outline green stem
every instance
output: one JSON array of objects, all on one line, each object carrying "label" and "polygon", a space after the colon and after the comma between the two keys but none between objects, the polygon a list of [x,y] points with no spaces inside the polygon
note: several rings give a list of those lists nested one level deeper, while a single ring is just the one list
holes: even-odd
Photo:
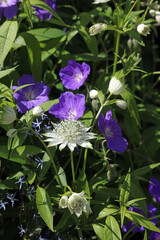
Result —
[{"label": "green stem", "polygon": [[140,22],[142,22],[145,18],[150,8],[148,7],[152,4],[153,0],[151,0],[145,12],[140,19]]},{"label": "green stem", "polygon": [[114,61],[113,70],[113,74],[115,74],[117,68],[117,64],[119,49],[120,38],[120,34],[118,31],[116,34],[116,41],[115,54]]},{"label": "green stem", "polygon": [[29,129],[31,130],[36,137],[37,139],[38,137],[38,139],[41,143],[45,149],[45,150],[50,158],[51,161],[56,175],[59,183],[61,186],[63,192],[63,186],[57,170],[55,163],[51,154],[49,150],[46,145],[36,132],[30,127]]},{"label": "green stem", "polygon": [[85,149],[84,157],[83,170],[85,173],[87,159],[88,148]]},{"label": "green stem", "polygon": [[125,23],[133,9],[139,0],[136,0],[129,11],[126,17],[125,18],[124,23]]},{"label": "green stem", "polygon": [[75,183],[75,178],[74,165],[73,157],[73,153],[74,152],[70,151],[71,161],[71,168],[72,172],[73,184]]}]

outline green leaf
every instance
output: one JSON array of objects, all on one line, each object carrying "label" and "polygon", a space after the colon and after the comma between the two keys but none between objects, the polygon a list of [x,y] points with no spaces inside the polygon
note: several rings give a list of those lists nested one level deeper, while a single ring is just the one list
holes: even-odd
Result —
[{"label": "green leaf", "polygon": [[91,126],[93,119],[93,115],[92,111],[89,111],[85,113],[81,118],[83,121],[84,122],[84,126],[87,127]]},{"label": "green leaf", "polygon": [[94,231],[98,237],[98,239],[102,240],[106,240],[104,234],[104,225],[100,224],[92,224],[92,226],[94,230]]},{"label": "green leaf", "polygon": [[106,217],[109,215],[116,213],[120,212],[119,211],[119,208],[115,205],[108,205],[108,206],[101,210],[97,218],[98,219]]},{"label": "green leaf", "polygon": [[0,64],[2,64],[8,53],[12,47],[12,45],[16,37],[18,29],[18,25],[17,21],[5,21],[0,27]]},{"label": "green leaf", "polygon": [[[2,78],[8,75],[15,70],[16,67],[11,68],[6,70],[0,71],[0,78]],[[0,85],[0,89],[1,91],[1,87]]]},{"label": "green leaf", "polygon": [[129,31],[128,34],[137,41],[140,45],[144,47],[145,45],[143,41],[142,41],[139,33],[135,31]]},{"label": "green leaf", "polygon": [[147,240],[148,239],[147,236],[147,230],[145,230],[145,232],[143,240]]},{"label": "green leaf", "polygon": [[109,215],[106,220],[105,223],[106,224],[104,233],[105,239],[114,240],[121,240],[122,238],[121,233],[118,222],[116,220],[114,217]]},{"label": "green leaf", "polygon": [[132,172],[131,176],[135,178],[136,179],[141,176],[145,175],[147,173],[151,172],[151,170],[153,170],[155,168],[160,166],[160,163],[154,163],[156,164],[152,164],[141,168],[137,169],[133,172]]},{"label": "green leaf", "polygon": [[120,195],[119,199],[121,211],[121,228],[123,225],[124,219],[126,211],[126,204],[128,200],[130,194],[131,186],[131,178],[130,169],[128,173],[126,176],[122,186],[121,187]]},{"label": "green leaf", "polygon": [[61,166],[58,171],[58,174],[60,178],[62,185],[63,186],[67,186],[67,182],[66,175],[63,168]]},{"label": "green leaf", "polygon": [[[6,97],[4,98],[6,98],[12,102],[12,96],[10,88],[9,88],[5,85],[1,83],[0,84],[0,98]],[[2,70],[0,73],[1,75]]]},{"label": "green leaf", "polygon": [[41,217],[42,217],[42,218],[51,230],[54,231],[53,228],[53,211],[52,207],[51,200],[46,190],[38,186],[37,188],[36,195],[36,204]]},{"label": "green leaf", "polygon": [[36,173],[32,173],[28,175],[27,181],[28,181],[30,185],[33,184],[34,180],[35,182],[36,177]]},{"label": "green leaf", "polygon": [[31,25],[31,27],[33,27],[32,16],[32,12],[31,7],[30,0],[22,0],[22,2],[24,6],[24,10],[27,14],[29,19],[29,21]]},{"label": "green leaf", "polygon": [[102,91],[98,91],[98,98],[101,104],[102,105],[103,105],[105,98],[105,97]]},{"label": "green leaf", "polygon": [[130,220],[136,224],[137,224],[146,228],[152,231],[159,232],[160,234],[160,229],[157,228],[152,222],[142,215],[132,211],[127,211],[126,213],[126,217]]},{"label": "green leaf", "polygon": [[46,41],[50,40],[54,38],[58,38],[63,36],[67,34],[63,31],[59,29],[55,28],[37,28],[39,29],[35,29],[27,31],[27,33],[29,33],[33,35],[34,35],[34,36],[39,42]]},{"label": "green leaf", "polygon": [[86,175],[83,168],[82,169],[79,174],[78,181],[77,180],[78,191],[83,191],[84,190],[86,194],[90,197],[90,191],[89,186]]},{"label": "green leaf", "polygon": [[21,33],[21,35],[24,39],[28,53],[30,63],[32,74],[34,78],[35,81],[39,81],[40,82],[42,78],[42,68],[41,55],[41,51],[38,40],[31,34],[29,33]]}]

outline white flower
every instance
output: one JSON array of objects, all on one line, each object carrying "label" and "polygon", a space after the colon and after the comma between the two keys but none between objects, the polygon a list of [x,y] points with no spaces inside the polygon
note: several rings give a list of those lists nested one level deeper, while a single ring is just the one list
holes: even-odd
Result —
[{"label": "white flower", "polygon": [[0,111],[0,123],[3,124],[10,124],[16,120],[16,114],[14,109],[9,105],[4,105]]},{"label": "white flower", "polygon": [[34,107],[32,112],[33,116],[37,116],[37,117],[42,115],[44,113],[44,109],[40,106],[35,106],[37,107]]},{"label": "white flower", "polygon": [[111,0],[94,0],[93,4],[106,3],[110,1]]},{"label": "white flower", "polygon": [[152,17],[155,17],[156,13],[157,12],[153,9],[152,8],[149,12]]},{"label": "white flower", "polygon": [[86,215],[88,215],[92,213],[92,212],[91,208],[88,206],[87,201],[85,197],[83,197],[84,193],[85,192],[80,192],[82,193],[74,193],[69,197],[68,202],[68,207],[72,215],[74,213],[78,216],[76,217],[80,217],[82,214],[83,211]]},{"label": "white flower", "polygon": [[107,24],[100,23],[96,23],[98,24],[95,24],[89,28],[89,32],[91,36],[95,35],[101,32],[102,31],[106,30],[107,26]]},{"label": "white flower", "polygon": [[94,99],[98,97],[98,91],[93,89],[93,91],[92,89],[89,93],[89,97],[92,99]]},{"label": "white flower", "polygon": [[89,139],[93,139],[95,136],[95,134],[93,133],[87,133],[87,131],[91,128],[85,128],[83,124],[81,122],[72,120],[66,120],[62,121],[58,124],[54,124],[54,129],[51,131],[49,131],[43,135],[49,138],[44,141],[50,142],[48,146],[48,147],[53,146],[60,144],[59,149],[61,150],[67,146],[68,146],[71,151],[73,151],[76,146],[79,145],[82,147],[92,149],[92,144],[89,142],[85,140]]},{"label": "white flower", "polygon": [[144,36],[147,36],[148,33],[149,35],[151,30],[147,25],[143,24],[139,24],[137,27],[137,29],[138,33]]},{"label": "white flower", "polygon": [[114,95],[118,95],[124,93],[125,87],[126,86],[119,81],[121,80],[119,80],[114,76],[113,76],[110,81],[108,89],[110,93]]},{"label": "white flower", "polygon": [[156,18],[157,23],[160,23],[160,12],[158,11],[156,11],[155,20]]},{"label": "white flower", "polygon": [[68,206],[68,197],[66,196],[62,196],[59,202],[59,206],[62,208],[67,208]]},{"label": "white flower", "polygon": [[115,103],[117,106],[123,109],[126,109],[127,107],[127,102],[123,100],[117,99]]}]

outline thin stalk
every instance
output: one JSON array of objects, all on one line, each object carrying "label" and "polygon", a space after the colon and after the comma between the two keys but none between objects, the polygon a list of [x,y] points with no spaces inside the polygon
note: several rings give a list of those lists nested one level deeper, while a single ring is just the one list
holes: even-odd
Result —
[{"label": "thin stalk", "polygon": [[136,0],[129,11],[126,17],[125,18],[124,23],[125,23],[129,16],[132,11],[139,0]]},{"label": "thin stalk", "polygon": [[45,149],[45,150],[50,158],[51,161],[56,175],[58,179],[58,181],[61,186],[61,187],[63,191],[63,186],[57,170],[55,163],[51,154],[49,150],[46,145],[36,132],[31,128],[29,128],[32,132],[38,139],[41,143]]},{"label": "thin stalk", "polygon": [[150,8],[148,7],[152,4],[153,0],[151,0],[145,12],[140,19],[140,22],[142,22],[145,18]]},{"label": "thin stalk", "polygon": [[85,173],[87,159],[88,148],[86,148],[84,153],[84,157],[83,170]]},{"label": "thin stalk", "polygon": [[115,74],[117,68],[117,64],[119,49],[120,38],[120,34],[118,31],[116,34],[117,39],[116,37],[116,41],[115,54],[114,61],[113,70],[113,74]]},{"label": "thin stalk", "polygon": [[73,157],[73,153],[74,152],[70,151],[71,163],[71,167],[72,173],[73,185],[75,182],[75,177],[74,164]]}]

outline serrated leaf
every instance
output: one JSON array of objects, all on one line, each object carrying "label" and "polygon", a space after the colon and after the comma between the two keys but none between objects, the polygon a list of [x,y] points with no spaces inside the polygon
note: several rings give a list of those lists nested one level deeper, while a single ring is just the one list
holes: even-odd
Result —
[{"label": "serrated leaf", "polygon": [[18,29],[18,25],[17,21],[5,21],[0,27],[0,64],[2,64],[8,53],[12,47],[12,45],[16,37]]},{"label": "serrated leaf", "polygon": [[121,240],[122,238],[120,228],[118,223],[114,217],[109,215],[106,220],[105,222],[106,226],[105,224],[105,229],[104,233],[105,239],[114,240]]},{"label": "serrated leaf", "polygon": [[47,225],[52,231],[54,231],[53,228],[53,211],[51,201],[49,196],[46,190],[38,186],[36,192],[36,203],[38,210],[40,214],[40,215]]}]

